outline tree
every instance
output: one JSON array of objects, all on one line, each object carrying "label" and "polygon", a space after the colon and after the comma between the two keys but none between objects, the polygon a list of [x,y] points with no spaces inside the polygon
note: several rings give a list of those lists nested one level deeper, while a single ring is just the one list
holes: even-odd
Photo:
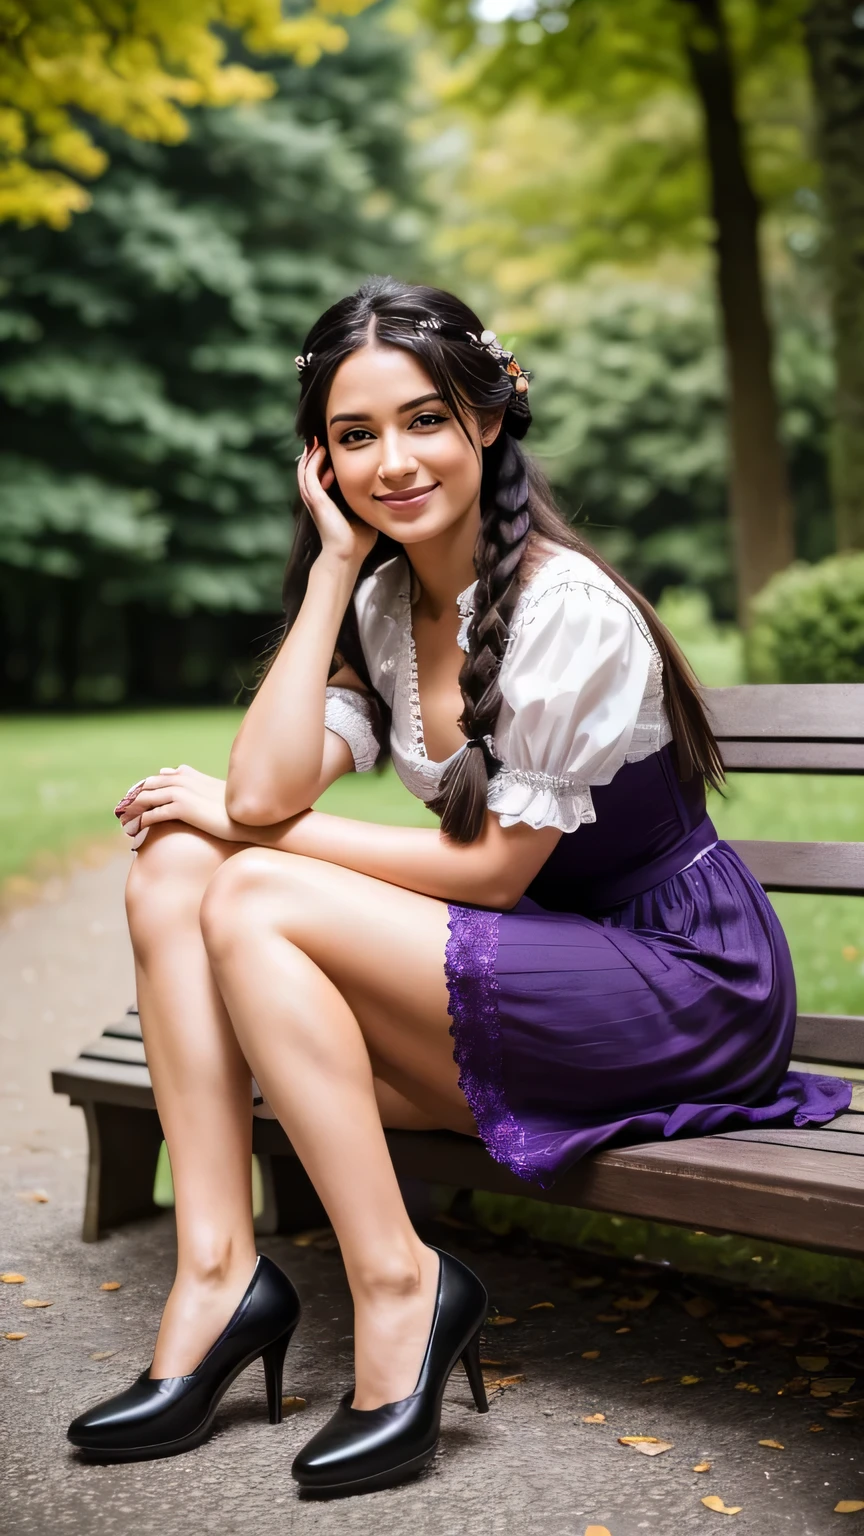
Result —
[{"label": "tree", "polygon": [[848,0],[812,0],[806,15],[806,30],[816,106],[817,140],[821,161],[823,193],[828,225],[828,268],[832,296],[835,339],[836,387],[832,449],[832,477],[838,548],[864,550],[864,12]]},{"label": "tree", "polygon": [[315,64],[323,52],[340,51],[348,35],[332,16],[359,13],[371,0],[315,0],[285,16],[279,0],[186,0],[174,9],[152,0],[132,0],[120,6],[108,0],[5,0],[0,11],[0,219],[15,219],[24,226],[43,221],[59,229],[67,226],[72,215],[90,206],[90,196],[78,179],[100,176],[108,165],[105,145],[98,143],[81,114],[145,141],[173,144],[185,138],[188,127],[185,109],[198,105],[224,106],[265,99],[274,89],[272,78],[244,63],[226,62],[225,28],[242,32],[247,47],[260,53],[290,53],[301,66]]},{"label": "tree", "polygon": [[349,28],[349,47],[307,71],[294,63],[266,60],[281,90],[271,101],[230,111],[194,110],[187,140],[171,150],[101,130],[112,165],[94,191],[93,207],[64,232],[0,230],[0,321],[7,338],[0,380],[0,585],[6,622],[7,702],[81,703],[131,698],[231,698],[279,615],[280,590],[296,494],[292,416],[298,388],[293,358],[313,317],[372,270],[413,271],[424,217],[405,147],[408,110],[392,83],[410,77],[405,45],[387,27],[384,7]]},{"label": "tree", "polygon": [[[802,143],[799,90],[805,70],[797,0],[781,0],[769,7],[742,0],[616,0],[541,0],[524,7],[494,35],[474,20],[471,0],[452,0],[433,6],[427,8],[467,61],[460,84],[478,112],[496,112],[522,94],[571,117],[588,144],[583,162],[571,169],[570,186],[583,171],[588,185],[570,213],[558,211],[559,223],[573,228],[572,271],[600,262],[641,263],[661,250],[714,246],[717,293],[725,337],[731,514],[735,537],[739,611],[744,621],[750,596],[793,554],[791,499],[779,436],[760,248],[760,213],[765,198],[780,202],[812,177]],[[750,144],[746,144],[741,114],[751,120]],[[471,44],[481,40],[471,68]],[[545,154],[559,147],[547,138]]]}]

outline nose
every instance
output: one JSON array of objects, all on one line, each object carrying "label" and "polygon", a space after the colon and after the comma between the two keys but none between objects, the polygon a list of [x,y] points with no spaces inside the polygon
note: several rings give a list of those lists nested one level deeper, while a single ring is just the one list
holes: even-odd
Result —
[{"label": "nose", "polygon": [[398,430],[394,432],[385,432],[380,439],[380,459],[377,473],[380,481],[389,485],[416,474],[419,468],[419,464],[402,432]]}]

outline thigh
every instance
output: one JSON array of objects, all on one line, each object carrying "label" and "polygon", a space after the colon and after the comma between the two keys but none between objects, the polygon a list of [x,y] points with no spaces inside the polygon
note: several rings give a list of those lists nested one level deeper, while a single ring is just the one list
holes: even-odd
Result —
[{"label": "thigh", "polygon": [[376,1075],[440,1125],[472,1133],[474,1122],[458,1084],[459,1073],[453,1055],[445,969],[445,948],[448,937],[448,904],[325,861],[256,848],[234,862],[242,888],[247,872],[250,884],[268,902],[268,914],[287,938],[304,951],[336,985],[355,1013],[372,1055]]}]

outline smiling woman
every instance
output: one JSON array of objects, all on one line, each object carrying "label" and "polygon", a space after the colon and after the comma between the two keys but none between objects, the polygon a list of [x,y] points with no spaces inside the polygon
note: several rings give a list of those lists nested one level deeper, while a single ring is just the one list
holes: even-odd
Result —
[{"label": "smiling woman", "polygon": [[[324,313],[303,343],[298,427],[307,445],[297,471],[303,506],[285,579],[286,631],[235,739],[226,784],[187,768],[162,770],[138,785],[119,813],[130,833],[148,832],[129,877],[128,900],[144,1040],[177,1191],[178,1273],[162,1321],[150,1376],[72,1425],[71,1439],[93,1455],[164,1455],[199,1442],[232,1375],[263,1354],[272,1404],[278,1402],[282,1360],[298,1314],[290,1281],[255,1255],[248,1186],[251,1070],[314,1183],[339,1240],[355,1305],[355,1387],[295,1460],[293,1474],[307,1493],[360,1492],[403,1479],[430,1461],[437,1442],[444,1384],[461,1356],[478,1406],[486,1407],[477,1344],[488,1305],[483,1285],[463,1264],[421,1243],[406,1214],[382,1128],[442,1128],[481,1137],[491,1156],[543,1188],[585,1153],[608,1142],[827,1120],[849,1103],[849,1084],[788,1071],[796,990],[785,937],[766,896],[706,815],[705,784],[722,780],[722,764],[688,666],[648,603],[569,529],[520,442],[530,424],[526,373],[471,311],[452,294],[377,277]],[[341,774],[369,769],[389,751],[402,782],[440,818],[440,828],[381,827],[308,809]]]}]

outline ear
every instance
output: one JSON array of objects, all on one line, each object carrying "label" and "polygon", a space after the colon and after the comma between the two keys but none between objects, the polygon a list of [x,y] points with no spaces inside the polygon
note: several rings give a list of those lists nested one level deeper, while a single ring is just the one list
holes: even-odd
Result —
[{"label": "ear", "polygon": [[478,419],[482,447],[489,447],[495,441],[501,430],[506,408],[503,407],[499,409],[480,413]]}]

